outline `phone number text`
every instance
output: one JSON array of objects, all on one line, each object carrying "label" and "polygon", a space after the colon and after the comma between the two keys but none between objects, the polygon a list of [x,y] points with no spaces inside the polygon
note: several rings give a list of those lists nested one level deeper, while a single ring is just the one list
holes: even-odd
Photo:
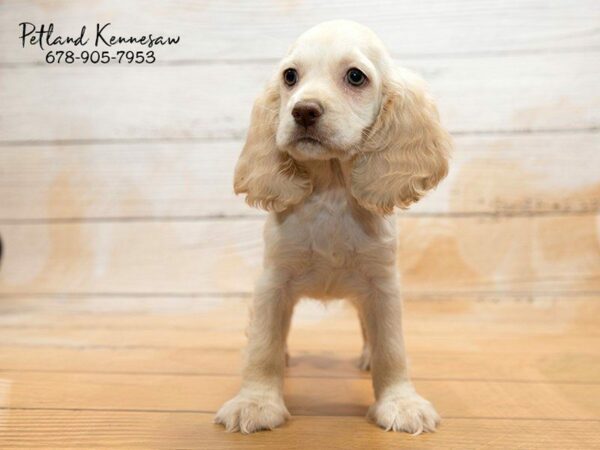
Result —
[{"label": "phone number text", "polygon": [[157,60],[153,51],[118,51],[114,52],[108,51],[84,51],[79,52],[69,51],[50,51],[46,53],[45,61],[49,64],[72,64],[76,63],[93,64],[107,64],[111,63],[126,64],[152,64]]}]

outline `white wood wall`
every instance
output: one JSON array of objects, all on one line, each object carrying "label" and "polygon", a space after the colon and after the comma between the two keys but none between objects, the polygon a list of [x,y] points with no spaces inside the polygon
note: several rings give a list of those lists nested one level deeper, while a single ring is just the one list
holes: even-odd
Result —
[{"label": "white wood wall", "polygon": [[[440,107],[443,121],[455,136],[456,148],[449,177],[438,189],[410,211],[399,215],[400,258],[398,262],[408,296],[477,296],[483,298],[531,298],[542,296],[600,295],[600,30],[600,1],[442,1],[283,1],[1,0],[0,5],[0,232],[5,246],[0,271],[0,295],[191,295],[249,293],[261,265],[263,215],[232,194],[231,175],[248,123],[251,104],[293,38],[312,25],[329,18],[351,18],[370,26],[382,37],[399,63],[419,71],[429,82]],[[20,47],[18,23],[25,20],[36,23],[54,21],[56,30],[74,33],[84,24],[110,21],[120,34],[157,33],[182,36],[180,45],[156,49],[158,62],[153,66],[107,65],[45,65],[40,50]]]}]

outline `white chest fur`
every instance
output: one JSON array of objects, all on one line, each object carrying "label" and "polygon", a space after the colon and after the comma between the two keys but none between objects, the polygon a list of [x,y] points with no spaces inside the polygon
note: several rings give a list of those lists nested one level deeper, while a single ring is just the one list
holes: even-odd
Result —
[{"label": "white chest fur", "polygon": [[279,214],[271,214],[265,228],[266,262],[277,264],[276,268],[289,274],[291,282],[300,290],[309,293],[313,290],[333,295],[342,293],[347,285],[355,285],[395,266],[396,240],[395,218],[375,215],[357,206],[349,191],[343,178],[334,173],[326,181],[317,187],[307,199],[289,211]]}]

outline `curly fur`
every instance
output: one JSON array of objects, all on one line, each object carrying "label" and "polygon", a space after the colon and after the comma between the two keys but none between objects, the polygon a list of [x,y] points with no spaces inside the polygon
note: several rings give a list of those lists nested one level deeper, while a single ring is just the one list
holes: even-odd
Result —
[{"label": "curly fur", "polygon": [[250,127],[245,144],[235,169],[234,184],[234,190],[235,194],[246,193],[246,200],[249,205],[272,211],[283,211],[289,206],[297,203],[310,194],[312,187],[308,178],[289,155],[278,150],[275,141],[275,127],[277,123],[279,100],[278,89],[272,84],[266,88],[264,93],[257,99],[253,108]]},{"label": "curly fur", "polygon": [[354,161],[352,175],[352,193],[361,205],[366,208],[386,214],[392,213],[395,206],[405,209],[418,200],[428,191],[434,187],[447,175],[449,151],[451,145],[449,135],[440,124],[437,109],[425,89],[424,83],[413,74],[405,70],[396,69],[393,78],[385,88],[384,104],[375,124],[371,128],[367,136],[363,154]]}]

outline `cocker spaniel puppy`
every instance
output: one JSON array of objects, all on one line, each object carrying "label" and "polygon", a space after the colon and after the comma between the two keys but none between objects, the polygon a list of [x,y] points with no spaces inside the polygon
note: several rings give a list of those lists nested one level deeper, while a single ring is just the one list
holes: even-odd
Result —
[{"label": "cocker spaniel puppy", "polygon": [[394,207],[407,208],[440,182],[447,174],[451,139],[440,123],[436,107],[418,76],[395,66],[379,39],[368,28],[349,21],[334,21],[318,25],[304,33],[291,48],[252,110],[250,129],[235,171],[234,192],[244,193],[249,204],[271,211],[264,230],[265,249],[264,271],[256,286],[242,386],[239,394],[221,407],[214,420],[232,431],[247,433],[279,426],[290,416],[283,400],[283,381],[286,358],[286,340],[295,303],[303,296],[324,300],[346,298],[358,309],[365,341],[360,366],[371,369],[376,402],[370,407],[368,416],[384,429],[414,433],[434,430],[440,419],[433,406],[416,392],[408,376],[401,321],[401,304],[396,263],[397,249]]}]

